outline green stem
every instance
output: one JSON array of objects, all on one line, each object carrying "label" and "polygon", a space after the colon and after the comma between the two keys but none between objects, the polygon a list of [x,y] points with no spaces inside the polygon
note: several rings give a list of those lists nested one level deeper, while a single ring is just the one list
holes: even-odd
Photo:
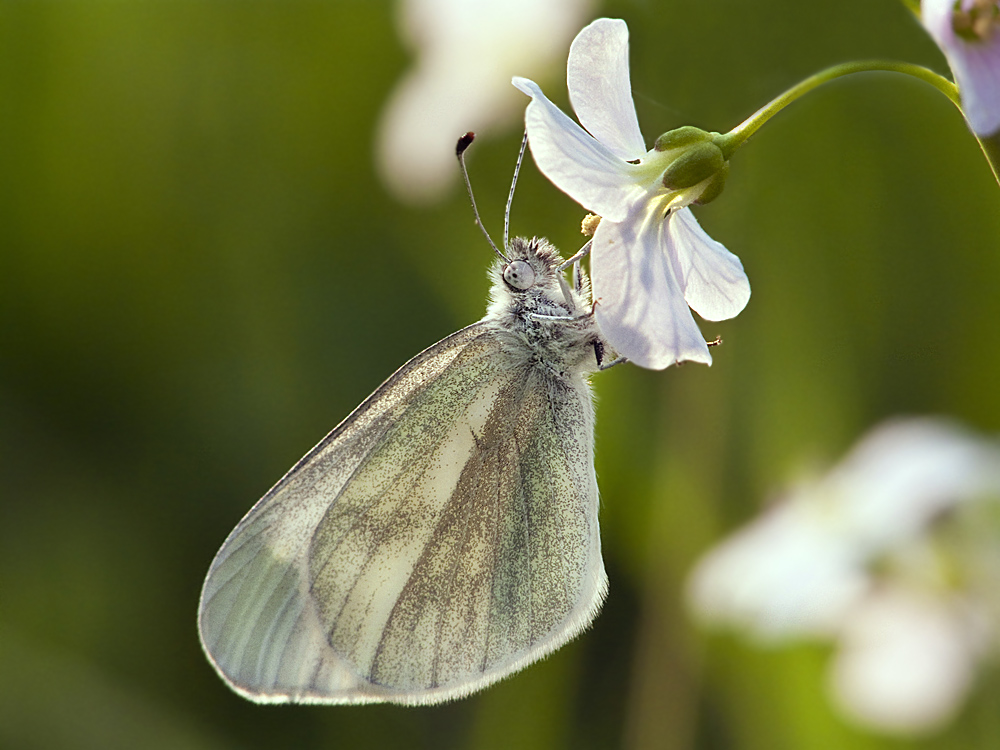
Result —
[{"label": "green stem", "polygon": [[951,82],[939,75],[925,68],[907,63],[875,60],[873,61],[858,61],[836,65],[819,72],[808,78],[781,94],[727,134],[716,140],[727,159],[773,116],[791,103],[818,87],[837,78],[861,72],[884,71],[908,74],[925,81],[936,87],[957,106],[961,106],[957,89]]},{"label": "green stem", "polygon": [[[850,62],[833,66],[811,76],[777,97],[731,131],[714,139],[717,146],[722,150],[724,157],[728,160],[736,150],[749,140],[769,119],[791,103],[823,84],[846,75],[867,72],[894,72],[912,76],[933,86],[943,94],[962,112],[958,89],[952,82],[926,68],[909,63],[878,60]],[[980,147],[992,170],[994,176],[1000,185],[1000,150],[994,141],[977,137]]]},{"label": "green stem", "polygon": [[1000,185],[1000,131],[990,136],[977,136],[977,140],[984,156],[990,165],[994,177]]}]

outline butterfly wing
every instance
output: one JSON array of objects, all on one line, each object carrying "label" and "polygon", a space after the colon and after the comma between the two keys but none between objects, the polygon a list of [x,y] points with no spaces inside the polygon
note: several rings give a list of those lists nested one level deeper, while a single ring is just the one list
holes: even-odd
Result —
[{"label": "butterfly wing", "polygon": [[490,327],[480,322],[453,335],[408,362],[302,460],[242,520],[218,553],[204,585],[199,621],[203,645],[221,675],[239,692],[256,701],[432,703],[459,697],[526,665],[570,639],[593,619],[606,589],[597,522],[597,490],[592,461],[593,410],[587,386],[509,357]]}]

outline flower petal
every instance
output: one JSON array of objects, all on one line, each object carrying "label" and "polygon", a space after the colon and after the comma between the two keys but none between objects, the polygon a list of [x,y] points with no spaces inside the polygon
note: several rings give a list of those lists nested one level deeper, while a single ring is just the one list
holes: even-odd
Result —
[{"label": "flower petal", "polygon": [[[953,72],[961,97],[962,109],[973,131],[979,135],[991,135],[1000,130],[1000,43],[1000,34],[995,29],[990,39],[979,42],[965,40],[955,34],[952,24],[954,0],[923,0],[921,7],[921,20],[928,32],[944,53]],[[969,3],[964,3],[962,7],[967,9]]]},{"label": "flower petal", "polygon": [[958,45],[964,47],[961,54],[954,50],[949,57],[949,63],[954,73],[961,97],[964,112],[973,131],[979,135],[988,136],[1000,131],[1000,66],[1000,33],[994,32],[996,40],[978,45],[968,43],[963,40],[956,40]]},{"label": "flower petal", "polygon": [[605,146],[591,136],[547,99],[535,82],[515,76],[512,80],[513,85],[533,99],[526,109],[525,119],[531,151],[539,170],[558,187],[589,210],[611,221],[622,221],[627,213],[627,207],[636,192],[644,192],[636,185],[635,168],[617,157]]},{"label": "flower petal", "polygon": [[688,598],[693,610],[705,621],[740,627],[763,641],[776,641],[810,635],[835,635],[843,621],[870,588],[864,569],[857,563],[854,547],[818,514],[800,504],[783,503],[775,505],[751,523],[709,551],[697,564],[688,582]]},{"label": "flower petal", "polygon": [[567,67],[567,78],[570,100],[582,125],[617,156],[626,161],[643,158],[646,151],[632,99],[629,70],[629,32],[625,22],[617,19],[600,18],[581,30],[571,45]]},{"label": "flower petal", "polygon": [[920,733],[938,728],[953,718],[972,683],[975,665],[975,639],[961,602],[901,588],[884,588],[857,609],[845,623],[840,650],[833,665],[832,686],[835,698],[845,713],[860,723],[899,733]]},{"label": "flower petal", "polygon": [[720,243],[711,238],[700,226],[690,209],[684,208],[675,213],[667,222],[667,239],[670,250],[677,264],[677,270],[686,303],[705,319],[713,322],[734,317],[743,310],[750,297],[750,285],[739,258],[730,252]]},{"label": "flower petal", "polygon": [[[1000,494],[1000,445],[986,441],[945,420],[908,418],[886,422],[869,432],[825,479],[821,494],[836,502],[843,529],[866,554],[875,555],[920,537],[933,522],[961,505],[991,494]],[[825,514],[830,517],[834,511],[826,508]]]},{"label": "flower petal", "polygon": [[674,265],[664,251],[665,229],[656,209],[648,215],[641,201],[624,222],[617,223],[603,219],[594,235],[591,253],[591,268],[597,321],[605,338],[617,352],[639,366],[660,370],[685,359],[710,364],[712,359],[705,341],[692,316],[675,275]]},{"label": "flower petal", "polygon": [[376,160],[381,179],[399,200],[416,205],[441,201],[460,173],[455,168],[455,134],[473,131],[482,139],[505,131],[522,115],[524,102],[503,77],[527,70],[561,70],[568,45],[592,13],[583,0],[509,0],[505,2],[470,2],[466,0],[397,0],[393,5],[403,43],[413,52],[412,65],[400,79],[381,110],[376,138]]}]

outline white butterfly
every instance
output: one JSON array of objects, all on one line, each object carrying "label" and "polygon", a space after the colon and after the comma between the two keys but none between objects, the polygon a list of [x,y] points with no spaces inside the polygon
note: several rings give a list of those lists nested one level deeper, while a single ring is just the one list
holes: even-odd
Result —
[{"label": "white butterfly", "polygon": [[491,300],[485,318],[435,344],[405,364],[285,475],[238,524],[213,561],[201,595],[199,626],[203,647],[221,676],[241,695],[258,702],[431,704],[460,697],[492,683],[546,655],[580,633],[595,617],[608,590],[598,528],[598,491],[593,462],[594,409],[587,375],[602,366],[603,345],[593,317],[588,282],[575,264],[573,289],[564,279],[559,253],[546,240],[517,238],[493,266]]}]

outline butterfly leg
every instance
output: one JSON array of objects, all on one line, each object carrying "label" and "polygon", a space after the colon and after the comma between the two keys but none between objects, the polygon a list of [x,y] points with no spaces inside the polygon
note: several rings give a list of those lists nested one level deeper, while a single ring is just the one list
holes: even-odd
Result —
[{"label": "butterfly leg", "polygon": [[570,289],[560,268],[558,279],[563,296],[566,303],[570,310],[571,315],[567,317],[563,317],[559,319],[571,320],[577,317],[577,307],[574,301],[574,298],[570,291]]},{"label": "butterfly leg", "polygon": [[588,317],[587,315],[550,315],[539,313],[534,313],[528,312],[526,316],[539,320],[564,321],[573,321],[582,319]]},{"label": "butterfly leg", "polygon": [[578,262],[590,253],[592,244],[592,240],[588,240],[582,248],[575,254],[561,264],[557,269],[560,273],[571,265]]},{"label": "butterfly leg", "polygon": [[[549,315],[541,313],[527,313],[528,316],[534,319],[568,321],[584,320],[593,316],[594,305],[592,305],[590,311],[584,314],[558,315]],[[564,294],[568,292],[568,287],[562,279],[560,279],[563,285],[563,290]],[[567,300],[572,306],[571,298],[567,295]],[[575,313],[576,308],[573,305]]]},{"label": "butterfly leg", "polygon": [[580,260],[584,257],[589,254],[592,242],[588,240],[588,242],[575,254],[560,265],[557,270],[560,285],[564,298],[572,313],[576,313],[576,307],[568,285],[563,274],[568,267],[573,266],[573,287],[577,293],[582,290],[583,282],[582,270],[580,266]]},{"label": "butterfly leg", "polygon": [[599,371],[603,371],[628,361],[627,357],[618,357],[609,361],[604,361],[605,351],[605,345],[599,340],[594,340],[593,344],[595,356]]}]

